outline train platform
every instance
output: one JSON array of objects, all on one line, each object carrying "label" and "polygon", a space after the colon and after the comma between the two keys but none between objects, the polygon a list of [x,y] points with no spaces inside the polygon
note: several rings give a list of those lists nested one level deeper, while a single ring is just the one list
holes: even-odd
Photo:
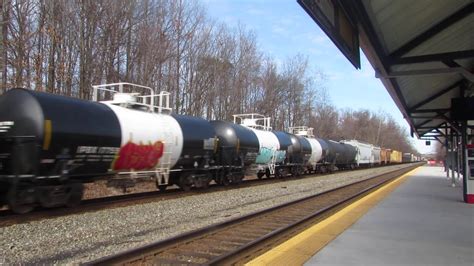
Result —
[{"label": "train platform", "polygon": [[421,166],[348,206],[340,211],[253,260],[248,265],[395,265],[474,265],[474,206],[463,202],[461,182],[454,188],[441,167]]}]

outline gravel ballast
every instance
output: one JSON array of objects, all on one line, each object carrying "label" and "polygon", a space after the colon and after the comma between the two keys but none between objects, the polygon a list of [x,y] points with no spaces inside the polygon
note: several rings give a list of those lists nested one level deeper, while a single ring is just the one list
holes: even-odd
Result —
[{"label": "gravel ballast", "polygon": [[73,215],[21,224],[0,228],[0,264],[25,264],[78,263],[85,262],[179,234],[281,204],[387,172],[406,167],[408,165],[396,165],[385,167],[345,172],[322,176],[317,176],[283,182],[231,190],[200,194],[182,198],[112,209]]}]

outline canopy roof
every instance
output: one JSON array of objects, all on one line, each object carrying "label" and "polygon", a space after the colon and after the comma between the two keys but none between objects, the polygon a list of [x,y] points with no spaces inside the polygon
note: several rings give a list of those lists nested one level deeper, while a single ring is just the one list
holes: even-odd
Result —
[{"label": "canopy roof", "polygon": [[[473,80],[474,48],[474,3],[470,0],[435,1],[431,0],[399,0],[395,1],[375,0],[329,1],[322,1],[340,8],[353,24],[358,31],[361,48],[376,71],[376,76],[380,78],[384,85],[410,125],[413,134],[426,139],[438,139],[444,135],[444,127],[450,127],[455,129],[459,126],[451,118],[451,98],[474,96]],[[312,5],[321,5],[320,1],[313,0]],[[314,18],[309,9],[305,7],[306,11]],[[302,2],[312,2],[305,0],[298,0]]]}]

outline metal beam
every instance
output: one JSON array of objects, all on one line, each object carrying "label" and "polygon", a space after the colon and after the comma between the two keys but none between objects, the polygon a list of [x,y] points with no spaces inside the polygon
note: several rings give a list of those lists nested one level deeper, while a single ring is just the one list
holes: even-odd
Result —
[{"label": "metal beam", "polygon": [[[450,127],[459,133],[461,132],[459,126],[454,122],[446,116],[443,114],[439,114],[438,116],[439,118],[437,119],[441,119],[445,120],[446,123],[449,124]],[[422,123],[417,126],[415,126],[415,128],[419,128],[418,127],[426,124],[434,120],[432,119],[430,120],[426,120],[426,121]],[[428,130],[421,134],[420,135],[420,136],[424,136],[426,134],[431,132],[431,130]]]},{"label": "metal beam", "polygon": [[468,69],[460,65],[453,60],[445,60],[441,62],[451,68],[462,68],[461,72],[459,73],[461,74],[467,79],[471,82],[474,82],[473,78],[474,76],[474,74]]},{"label": "metal beam", "polygon": [[445,113],[451,111],[451,109],[445,108],[438,108],[434,109],[423,109],[411,111],[410,113]]},{"label": "metal beam", "polygon": [[447,122],[442,122],[442,123],[436,126],[427,126],[423,127],[423,126],[416,128],[419,129],[430,129],[432,130],[436,128],[440,128],[444,126],[443,125]]},{"label": "metal beam", "polygon": [[[434,129],[430,129],[426,131],[421,134],[420,135],[420,136],[427,137],[433,137],[437,136],[444,137],[447,135],[445,134],[437,128],[432,128]],[[435,130],[437,131],[434,131]],[[428,134],[430,135],[427,135]]]},{"label": "metal beam", "polygon": [[461,130],[457,124],[449,118],[443,114],[440,114],[440,117],[446,121],[446,123],[450,125],[452,129],[455,129],[453,130],[457,131],[457,133],[461,134]]},{"label": "metal beam", "polygon": [[441,143],[442,146],[445,147],[447,146],[437,137],[435,137],[436,140],[440,143]]},{"label": "metal beam", "polygon": [[462,86],[460,85],[464,82],[463,81],[459,81],[455,83],[436,93],[422,101],[418,103],[411,107],[409,112],[413,112],[414,111],[420,107],[430,102],[448,92],[457,87]]},{"label": "metal beam", "polygon": [[474,57],[474,50],[466,50],[462,51],[450,52],[443,53],[423,55],[405,57],[397,58],[390,57],[389,62],[390,65],[411,64],[423,63],[430,62],[434,62],[450,60],[463,59],[470,58]]},{"label": "metal beam", "polygon": [[459,64],[452,60],[445,60],[443,61],[442,62],[442,63],[449,67],[453,68],[458,67],[462,67]]},{"label": "metal beam", "polygon": [[432,76],[447,75],[460,74],[470,81],[474,83],[474,75],[465,68],[461,66],[457,67],[444,68],[430,69],[420,69],[416,70],[398,71],[392,71],[384,75],[381,74],[377,71],[375,71],[375,78],[393,78],[409,76]]},{"label": "metal beam", "polygon": [[468,176],[469,172],[468,167],[469,167],[467,157],[467,146],[468,142],[467,129],[467,121],[462,121],[461,132],[462,130],[461,136],[461,140],[462,146],[461,144],[462,150],[462,168],[461,166],[463,177],[463,192],[464,202],[468,202],[467,194],[468,190],[467,191],[468,180]]},{"label": "metal beam", "polygon": [[[383,69],[382,72],[387,73],[390,66],[387,61],[388,57],[381,43],[365,9],[364,5],[361,0],[355,0],[351,1],[340,1],[346,10],[350,10],[354,14],[358,21],[360,26],[367,37],[369,44],[375,53]],[[415,123],[410,119],[409,115],[406,101],[401,92],[398,82],[394,79],[386,79],[384,83],[388,91],[394,99],[397,104],[400,103],[401,107],[402,114],[407,117],[407,121],[413,129]],[[393,91],[394,93],[396,96],[393,95]],[[417,136],[419,134],[416,132]]]},{"label": "metal beam", "polygon": [[431,120],[427,120],[421,123],[422,124],[415,125],[415,129],[417,129],[417,128],[426,124],[432,121],[434,119],[429,119]]},{"label": "metal beam", "polygon": [[[437,116],[432,118],[430,118],[421,123],[417,125],[416,129],[422,129],[418,126],[421,126],[426,125],[426,124],[434,121],[435,120],[444,120],[442,121],[446,120],[440,115]],[[430,125],[430,127],[432,130],[435,126],[432,127]]]},{"label": "metal beam", "polygon": [[395,58],[400,57],[417,47],[429,39],[460,20],[472,13],[474,8],[474,4],[471,2],[454,13],[444,19],[421,34],[406,43],[390,54],[390,56]]},{"label": "metal beam", "polygon": [[439,114],[428,116],[429,115],[425,116],[414,116],[414,114],[410,114],[410,117],[413,119],[435,119],[438,115]]},{"label": "metal beam", "polygon": [[[445,137],[445,135],[441,134],[435,134],[432,132],[425,132],[425,133],[421,135],[424,137]],[[430,135],[427,135],[428,134]]]},{"label": "metal beam", "polygon": [[443,136],[445,136],[447,135],[438,129],[440,128],[435,128],[435,132],[436,131]]},{"label": "metal beam", "polygon": [[426,140],[431,141],[437,141],[443,146],[441,147],[446,147],[446,146],[440,139],[436,138],[432,139],[420,139],[423,140],[428,141]]}]

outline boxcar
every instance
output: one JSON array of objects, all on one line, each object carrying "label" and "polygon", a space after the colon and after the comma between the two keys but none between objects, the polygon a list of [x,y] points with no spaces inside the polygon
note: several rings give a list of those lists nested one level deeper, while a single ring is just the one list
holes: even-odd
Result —
[{"label": "boxcar", "polygon": [[402,161],[402,152],[396,150],[392,150],[390,156],[390,163],[401,163]]},{"label": "boxcar", "polygon": [[388,149],[381,148],[380,153],[381,164],[384,165],[389,164],[390,162],[390,157],[391,151],[392,150]]}]

